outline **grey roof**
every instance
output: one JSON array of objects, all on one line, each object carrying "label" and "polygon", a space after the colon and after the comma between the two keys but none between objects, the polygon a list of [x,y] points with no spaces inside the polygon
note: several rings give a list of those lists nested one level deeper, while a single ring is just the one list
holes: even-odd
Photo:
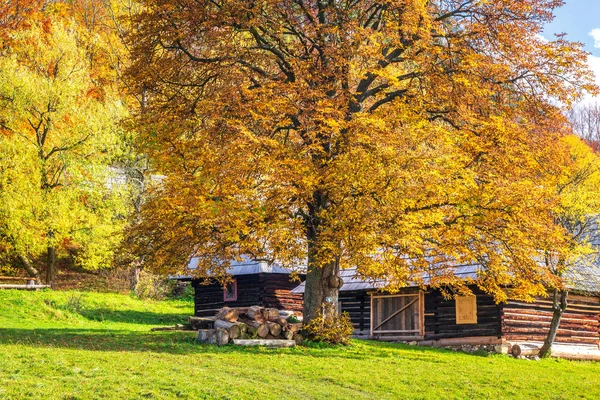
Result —
[{"label": "grey roof", "polygon": [[[595,294],[600,294],[600,254],[595,257],[594,262],[585,264],[581,263],[576,265],[567,271],[565,275],[565,285],[570,290]],[[386,282],[382,280],[376,280],[372,281],[364,280],[357,276],[355,268],[340,271],[340,276],[344,282],[339,291],[353,291],[383,289],[386,285]],[[478,277],[478,270],[483,268],[479,263],[458,265],[454,267],[454,275],[459,278],[476,280]],[[291,291],[293,293],[304,293],[305,287],[305,283],[303,282]],[[431,275],[423,275],[423,282],[426,286],[430,283]]]},{"label": "grey roof", "polygon": [[600,254],[595,254],[594,259],[586,263],[582,262],[566,270],[564,278],[566,287],[571,290],[581,292],[586,292],[591,294],[600,295]]},{"label": "grey roof", "polygon": [[[344,283],[340,290],[341,291],[353,291],[368,290],[377,289],[385,287],[385,282],[381,280],[367,281],[357,277],[355,268],[350,269],[340,270],[340,276]],[[303,282],[298,286],[290,291],[291,293],[302,294],[304,293],[305,286],[305,282]]]},{"label": "grey roof", "polygon": [[[227,273],[233,276],[256,274],[262,273],[265,274],[291,274],[294,270],[287,268],[262,260],[254,260],[246,256],[242,256],[242,260],[238,262],[235,260],[230,261],[230,266],[227,270]],[[188,261],[187,269],[192,271],[198,268],[198,257],[193,257]],[[191,275],[182,275],[174,277],[174,279],[183,280],[193,279],[194,277]],[[295,271],[302,273],[302,267],[300,267]]]}]

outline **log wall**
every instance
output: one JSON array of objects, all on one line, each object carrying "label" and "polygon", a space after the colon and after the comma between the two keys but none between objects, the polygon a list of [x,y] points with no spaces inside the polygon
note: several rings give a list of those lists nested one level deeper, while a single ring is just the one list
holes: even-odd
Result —
[{"label": "log wall", "polygon": [[[552,316],[552,298],[541,298],[532,303],[528,303],[517,301],[510,301],[502,307],[502,328],[503,338],[509,341],[534,341],[539,342],[544,341],[548,332]],[[568,306],[562,317],[555,342],[564,343],[600,345],[600,297],[588,297],[569,294],[568,299]]]},{"label": "log wall", "polygon": [[299,282],[290,282],[288,274],[251,274],[234,276],[237,280],[237,300],[225,302],[223,296],[223,286],[217,283],[202,285],[199,280],[193,280],[192,284],[195,290],[194,299],[195,316],[213,316],[217,310],[225,306],[232,307],[247,307],[255,305],[266,307],[272,307],[282,310],[302,312],[302,294],[293,294],[289,291],[297,286]]},{"label": "log wall", "polygon": [[340,312],[348,312],[354,328],[354,335],[359,336],[368,336],[370,333],[370,295],[365,291],[340,291],[338,299],[340,306]]},{"label": "log wall", "polygon": [[471,287],[472,292],[476,295],[477,311],[477,324],[456,324],[456,305],[454,300],[445,300],[439,290],[430,290],[425,293],[425,340],[434,340],[450,338],[489,336],[500,337],[502,333],[501,328],[501,307],[495,304],[493,297],[484,293],[475,287]]},{"label": "log wall", "polygon": [[[300,281],[290,281],[290,276],[283,274],[260,274],[259,279],[259,285],[262,289],[261,305],[264,307],[272,307],[281,310],[287,310],[301,313],[303,308],[303,295],[291,293],[291,290],[299,285]],[[238,295],[239,293],[239,285],[238,287]]]}]

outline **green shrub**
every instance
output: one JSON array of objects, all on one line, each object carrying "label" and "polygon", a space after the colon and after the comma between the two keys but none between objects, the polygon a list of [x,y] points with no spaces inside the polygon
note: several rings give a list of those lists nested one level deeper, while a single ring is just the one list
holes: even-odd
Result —
[{"label": "green shrub", "polygon": [[345,312],[338,314],[330,309],[331,305],[326,305],[324,308],[324,312],[319,316],[313,319],[303,327],[309,339],[318,342],[324,342],[332,344],[339,344],[348,345],[354,329],[350,319],[349,313]]},{"label": "green shrub", "polygon": [[142,270],[139,275],[139,279],[135,288],[135,294],[138,298],[143,299],[163,300],[171,294],[176,283],[173,281],[168,280],[163,277]]}]

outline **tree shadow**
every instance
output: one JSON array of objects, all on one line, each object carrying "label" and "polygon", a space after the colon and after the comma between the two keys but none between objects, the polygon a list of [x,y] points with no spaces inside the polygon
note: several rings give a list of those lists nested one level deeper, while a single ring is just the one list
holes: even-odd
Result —
[{"label": "tree shadow", "polygon": [[186,323],[189,315],[189,313],[170,313],[128,310],[114,310],[107,308],[96,308],[92,309],[85,309],[77,311],[78,314],[91,321],[107,321],[123,323],[128,323],[148,325],[171,325],[179,323]]},{"label": "tree shadow", "polygon": [[333,346],[313,345],[284,349],[270,349],[262,347],[220,346],[200,344],[196,342],[196,332],[192,331],[159,332],[94,329],[59,328],[28,329],[10,328],[0,328],[0,344],[22,345],[43,348],[59,348],[98,351],[150,352],[176,354],[255,354],[278,357],[282,352],[291,356],[321,358],[367,359],[380,359],[401,358],[408,350],[411,358],[417,358],[435,363],[445,363],[443,354],[454,353],[449,350],[436,348],[420,347],[371,341],[357,341],[351,346]]}]

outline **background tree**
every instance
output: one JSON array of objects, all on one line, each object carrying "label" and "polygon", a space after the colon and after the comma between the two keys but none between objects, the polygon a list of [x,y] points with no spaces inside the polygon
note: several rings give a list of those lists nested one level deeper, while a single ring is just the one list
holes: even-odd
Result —
[{"label": "background tree", "polygon": [[556,190],[560,200],[554,210],[555,223],[569,233],[569,248],[570,254],[556,256],[550,253],[545,256],[546,265],[552,273],[558,277],[563,284],[553,289],[553,315],[547,336],[540,352],[541,357],[550,355],[552,346],[563,315],[568,305],[568,289],[564,286],[569,284],[568,280],[571,272],[576,268],[597,262],[598,256],[598,248],[592,248],[592,243],[598,239],[598,217],[600,213],[600,161],[592,149],[576,136],[567,136],[562,140],[567,145],[569,150],[561,164],[564,170],[557,177]]},{"label": "background tree", "polygon": [[549,270],[536,263],[531,256],[547,249],[566,253],[569,241],[561,228],[554,225],[549,211],[557,199],[548,178],[559,172],[555,162],[564,150],[554,144],[566,124],[550,97],[568,105],[586,89],[593,90],[582,47],[561,37],[547,43],[536,36],[560,0],[460,0],[329,1],[295,0],[237,1],[145,0],[130,36],[134,62],[129,71],[129,82],[145,100],[138,119],[143,131],[140,141],[164,179],[142,211],[143,219],[131,234],[138,239],[138,251],[156,271],[174,272],[192,255],[200,258],[199,276],[225,277],[228,261],[244,254],[288,265],[308,264],[304,315],[308,322],[328,303],[336,304],[340,284],[339,269],[354,266],[362,277],[387,279],[391,290],[422,279],[422,273],[431,273],[433,286],[464,285],[452,276],[453,263],[476,261],[482,263],[479,285],[500,300],[506,299],[505,285],[513,285],[515,296],[527,298],[545,292],[545,286],[558,284]]},{"label": "background tree", "polygon": [[54,281],[58,251],[70,251],[81,268],[94,269],[109,265],[126,220],[127,210],[110,165],[121,149],[122,133],[118,123],[126,114],[125,105],[108,81],[110,74],[100,62],[96,68],[90,61],[89,47],[83,27],[73,18],[67,4],[58,3],[46,5],[43,12],[29,19],[24,29],[11,31],[8,35],[12,45],[0,56],[0,78],[1,176],[3,201],[0,205],[0,237],[4,257],[18,257],[31,275],[38,275],[30,260],[45,252],[47,257],[47,282]]},{"label": "background tree", "polygon": [[596,103],[585,103],[574,106],[567,115],[570,122],[572,124],[573,132],[584,140],[596,152],[600,151],[600,104]]}]

